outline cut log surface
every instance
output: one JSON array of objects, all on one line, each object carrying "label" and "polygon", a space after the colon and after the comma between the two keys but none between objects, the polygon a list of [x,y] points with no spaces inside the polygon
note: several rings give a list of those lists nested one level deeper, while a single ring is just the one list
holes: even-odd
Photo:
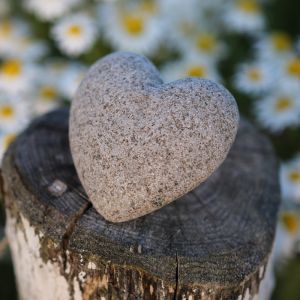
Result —
[{"label": "cut log surface", "polygon": [[277,162],[271,146],[267,139],[245,120],[241,120],[236,140],[226,160],[211,177],[197,188],[176,201],[155,212],[135,220],[123,223],[110,223],[97,213],[88,200],[74,167],[68,144],[68,123],[69,113],[67,109],[60,109],[35,120],[25,132],[19,136],[6,153],[3,165],[3,177],[7,223],[6,230],[10,243],[21,299],[230,299],[254,299],[257,295],[273,243],[279,198],[277,174]]}]

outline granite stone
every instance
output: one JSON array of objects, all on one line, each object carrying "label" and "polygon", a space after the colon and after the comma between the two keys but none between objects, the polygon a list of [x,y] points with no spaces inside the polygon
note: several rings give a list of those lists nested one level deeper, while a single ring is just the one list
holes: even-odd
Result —
[{"label": "granite stone", "polygon": [[95,209],[106,219],[113,222],[121,222],[130,220],[152,212],[175,200],[196,187],[210,176],[220,165],[226,157],[236,135],[239,121],[238,109],[234,97],[222,86],[207,79],[187,78],[169,83],[163,83],[158,71],[150,61],[143,56],[127,52],[116,52],[101,59],[92,66],[80,85],[71,106],[69,138],[72,156],[79,177]]}]

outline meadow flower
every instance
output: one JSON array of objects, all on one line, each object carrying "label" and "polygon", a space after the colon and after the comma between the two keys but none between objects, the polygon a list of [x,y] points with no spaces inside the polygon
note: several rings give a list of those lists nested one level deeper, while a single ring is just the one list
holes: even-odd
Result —
[{"label": "meadow flower", "polygon": [[216,62],[222,58],[226,55],[226,49],[225,45],[221,40],[217,34],[212,31],[208,32],[197,32],[193,34],[190,38],[187,38],[185,43],[182,43],[182,47],[184,56],[190,56],[188,55],[194,56],[199,55],[208,59]]},{"label": "meadow flower", "polygon": [[265,22],[264,16],[262,12],[262,8],[257,0],[234,0],[232,1],[228,1],[225,8],[224,13],[224,18],[223,16],[224,23],[229,30],[240,33],[246,33],[255,34],[264,28]]},{"label": "meadow flower", "polygon": [[167,49],[174,52],[179,52],[183,55],[190,55],[190,48],[192,43],[191,38],[194,34],[197,29],[198,24],[194,20],[189,18],[185,19],[183,15],[178,18],[174,18],[170,19],[165,22],[166,33],[165,33],[163,46]]},{"label": "meadow flower", "polygon": [[278,70],[281,80],[280,85],[281,83],[281,88],[290,91],[294,89],[295,93],[300,93],[300,56],[296,56],[294,53],[283,58],[278,61]]},{"label": "meadow flower", "polygon": [[14,47],[8,52],[3,55],[3,57],[8,58],[17,58],[24,61],[35,61],[40,59],[46,55],[48,51],[48,47],[46,43],[41,41],[37,41],[33,40],[29,37],[24,37],[20,38],[16,38],[14,42]]},{"label": "meadow flower", "polygon": [[236,87],[241,91],[245,93],[255,95],[259,95],[267,91],[274,86],[275,80],[274,70],[267,64],[259,62],[250,63],[244,64],[239,65],[236,73],[234,77],[234,82]]},{"label": "meadow flower", "polygon": [[29,35],[30,33],[29,27],[28,27],[27,23],[19,19],[14,19],[2,18],[4,19],[0,19],[0,55],[3,57],[7,56],[5,55],[10,55],[11,52],[15,51],[15,43],[17,39],[23,38]]},{"label": "meadow flower", "polygon": [[202,17],[202,12],[200,8],[200,1],[196,0],[186,0],[184,5],[182,5],[182,1],[178,0],[167,0],[159,2],[159,9],[165,20],[168,25],[168,35],[170,34],[175,37],[177,37],[179,41],[192,33],[197,29],[197,25],[199,24],[199,20],[202,20],[201,15]]},{"label": "meadow flower", "polygon": [[33,113],[34,115],[38,115],[43,114],[52,110],[60,106],[60,101],[61,97],[60,96],[59,91],[56,85],[52,83],[48,83],[39,84],[39,85],[34,94],[32,95],[33,99],[32,103]]},{"label": "meadow flower", "polygon": [[258,59],[263,60],[268,60],[274,63],[278,62],[282,58],[291,53],[293,47],[293,43],[291,37],[287,33],[278,31],[274,32],[262,34],[260,36],[254,45]]},{"label": "meadow flower", "polygon": [[276,133],[281,131],[287,127],[300,125],[300,97],[299,93],[294,93],[287,91],[280,90],[276,90],[269,95],[264,98],[256,102],[255,107],[256,116],[261,125],[272,132]]},{"label": "meadow flower", "polygon": [[8,58],[12,57],[17,58],[24,60],[36,60],[40,58],[47,53],[47,47],[46,43],[36,40],[32,38],[32,34],[29,27],[27,23],[19,19],[5,19],[0,22],[0,54],[2,58]]},{"label": "meadow flower", "polygon": [[52,82],[57,79],[58,83],[61,79],[62,73],[64,72],[68,65],[68,60],[60,58],[61,57],[52,57],[46,61],[42,69],[40,69],[40,72],[45,73],[45,69],[47,74],[46,77]]},{"label": "meadow flower", "polygon": [[164,31],[164,24],[156,13],[156,9],[155,2],[153,2],[153,6],[145,6],[140,4],[146,1],[142,1],[141,3],[125,2],[116,2],[106,3],[99,6],[100,17],[104,32],[104,36],[112,45],[114,47],[121,50],[127,50],[145,54],[153,54],[158,48],[162,39]]},{"label": "meadow flower", "polygon": [[64,97],[60,89],[61,83],[64,79],[64,74],[69,64],[67,60],[53,58],[45,62],[43,66],[39,68],[39,75],[36,81],[36,87],[29,97],[32,99],[32,109],[34,115],[39,115],[50,111],[62,105],[62,101]]},{"label": "meadow flower", "polygon": [[19,59],[15,59],[11,58],[13,59],[8,59],[3,61],[0,65],[0,89],[8,93],[14,94],[18,94],[22,93],[27,92],[34,88],[36,76],[37,76],[37,72],[36,67],[32,64],[26,63]]},{"label": "meadow flower", "polygon": [[33,13],[38,17],[43,20],[49,21],[62,16],[68,12],[75,6],[81,2],[81,0],[53,0],[49,1],[31,0],[25,0],[24,3],[24,7],[29,11]]},{"label": "meadow flower", "polygon": [[282,163],[280,169],[280,179],[281,189],[282,195],[285,200],[291,201],[296,203],[300,203],[300,154],[293,159],[287,162]]},{"label": "meadow flower", "polygon": [[12,131],[10,132],[1,132],[0,130],[0,166],[1,168],[1,163],[3,156],[5,152],[9,146],[15,139],[17,136],[17,132]]},{"label": "meadow flower", "polygon": [[16,96],[7,94],[3,92],[0,92],[0,132],[6,131],[5,132],[9,131],[9,132],[13,131],[14,132],[21,130],[26,126],[30,119],[30,110],[27,102],[22,100]]},{"label": "meadow flower", "polygon": [[94,43],[97,35],[95,23],[91,17],[87,15],[82,13],[78,13],[64,17],[55,23],[54,27],[52,29],[52,35],[61,51],[65,53],[70,56],[77,56],[84,53],[90,49]]},{"label": "meadow flower", "polygon": [[73,62],[68,65],[67,65],[61,75],[61,79],[59,82],[59,88],[62,95],[67,99],[71,101],[73,98],[78,87],[80,83],[87,71],[87,67],[82,64]]},{"label": "meadow flower", "polygon": [[182,6],[182,1],[178,0],[168,0],[159,2],[162,18],[165,20],[166,32],[164,40],[164,46],[172,50],[177,49],[185,56],[190,54],[190,52],[209,54],[208,57],[213,57],[216,53],[220,54],[220,40],[218,37],[218,28],[220,28],[220,17],[223,5],[216,5],[219,0],[209,1],[205,0],[201,1],[195,0],[187,0]]},{"label": "meadow flower", "polygon": [[199,56],[195,57],[190,57],[186,58],[166,64],[162,69],[162,75],[166,81],[171,81],[187,77],[199,77],[206,78],[218,81],[221,81],[216,68],[214,64],[210,62],[206,59]]},{"label": "meadow flower", "polygon": [[277,225],[275,241],[274,242],[274,259],[278,269],[280,267],[289,259],[295,254],[296,248],[296,243],[299,238],[300,226],[300,217],[299,212],[292,209],[285,209],[280,212],[279,217],[279,221]]}]

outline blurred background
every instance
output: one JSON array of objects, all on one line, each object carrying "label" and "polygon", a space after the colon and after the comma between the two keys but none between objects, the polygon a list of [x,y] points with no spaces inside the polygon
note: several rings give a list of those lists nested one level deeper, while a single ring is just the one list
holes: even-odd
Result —
[{"label": "blurred background", "polygon": [[[187,76],[206,77],[224,84],[235,96],[241,113],[251,119],[261,131],[270,137],[281,162],[279,176],[282,193],[282,205],[278,220],[277,231],[269,277],[271,300],[300,300],[300,84],[300,0],[142,0],[138,1],[124,0],[91,1],[77,0],[0,0],[0,159],[8,146],[20,131],[36,116],[60,106],[69,106],[77,87],[89,66],[102,56],[116,50],[128,50],[146,55],[158,66],[165,81],[171,81]],[[16,290],[9,250],[4,233],[5,216],[1,208],[0,225],[0,300],[16,299]]]}]

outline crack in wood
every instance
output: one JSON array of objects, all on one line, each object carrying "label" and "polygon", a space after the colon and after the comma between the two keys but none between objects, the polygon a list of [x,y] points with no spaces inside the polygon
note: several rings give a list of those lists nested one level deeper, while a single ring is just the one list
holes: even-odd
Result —
[{"label": "crack in wood", "polygon": [[67,274],[67,264],[68,260],[67,253],[69,243],[71,236],[74,231],[76,225],[79,220],[88,209],[92,206],[90,202],[86,202],[71,218],[71,219],[65,232],[62,237],[61,244],[61,248],[62,264],[64,275],[66,278],[69,284],[69,289],[70,299],[74,299],[74,292],[75,294],[74,286],[72,283],[72,281],[75,275],[74,270],[75,269],[70,269],[70,274]]},{"label": "crack in wood", "polygon": [[67,228],[65,232],[62,237],[61,245],[62,253],[63,265],[64,271],[66,271],[67,265],[67,256],[66,252],[68,247],[69,241],[71,236],[74,231],[76,225],[79,220],[88,209],[92,206],[90,202],[86,202],[79,210],[78,212],[77,212],[72,216]]}]

